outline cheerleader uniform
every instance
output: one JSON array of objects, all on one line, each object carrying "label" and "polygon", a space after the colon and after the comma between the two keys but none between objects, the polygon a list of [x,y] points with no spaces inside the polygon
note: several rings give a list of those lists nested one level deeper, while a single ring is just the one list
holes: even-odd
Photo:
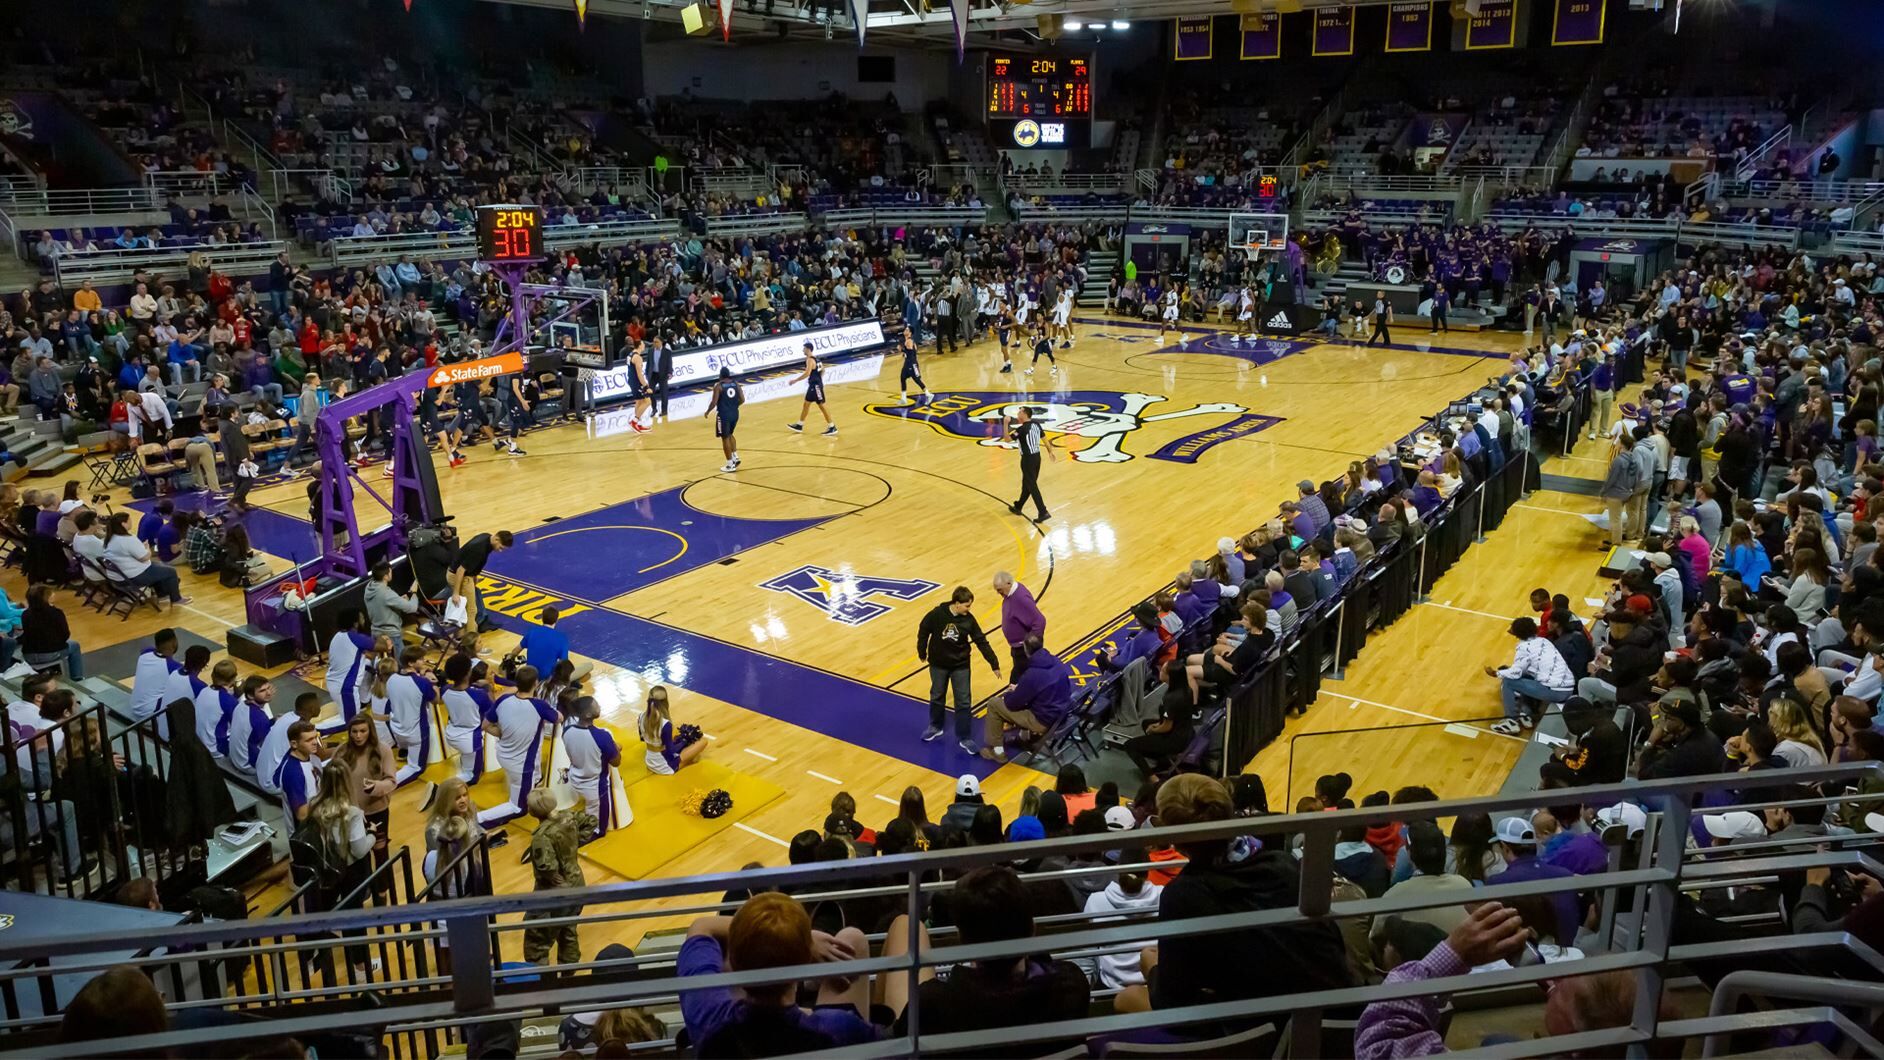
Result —
[{"label": "cheerleader uniform", "polygon": [[432,707],[436,697],[436,690],[428,679],[412,674],[398,673],[387,680],[387,714],[392,743],[406,753],[406,763],[396,773],[396,783],[402,786],[417,778],[422,771],[442,754],[442,739],[437,730],[437,717]]},{"label": "cheerleader uniform", "polygon": [[632,823],[633,816],[620,783],[617,769],[610,763],[619,761],[619,749],[612,734],[601,727],[573,725],[562,730],[563,749],[568,761],[567,784],[582,798],[585,809],[598,820],[598,836]]},{"label": "cheerleader uniform", "polygon": [[360,681],[364,660],[374,641],[366,634],[351,629],[336,631],[328,647],[329,661],[325,679],[325,686],[331,699],[340,709],[340,718],[322,726],[321,731],[327,735],[344,729],[358,711],[361,703]]},{"label": "cheerleader uniform", "polygon": [[509,801],[479,814],[479,823],[487,827],[504,823],[523,814],[523,800],[535,785],[541,758],[545,728],[558,722],[558,716],[548,704],[534,698],[510,694],[497,703],[491,715],[499,729],[496,753],[498,764],[506,773]]},{"label": "cheerleader uniform", "polygon": [[446,746],[458,755],[458,776],[469,784],[474,784],[481,778],[484,768],[484,733],[482,723],[491,706],[484,689],[465,689],[447,688],[440,697],[446,709],[447,719],[444,736]]}]

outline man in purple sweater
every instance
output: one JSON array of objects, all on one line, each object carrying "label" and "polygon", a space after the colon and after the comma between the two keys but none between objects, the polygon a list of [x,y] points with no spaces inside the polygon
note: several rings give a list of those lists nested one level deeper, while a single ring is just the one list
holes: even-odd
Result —
[{"label": "man in purple sweater", "polygon": [[993,577],[993,589],[1002,597],[1001,614],[1001,629],[1004,641],[1009,645],[1012,657],[1011,676],[1018,682],[1028,664],[1029,654],[1024,646],[1029,635],[1044,640],[1045,619],[1029,589],[1016,581],[1013,575],[1006,571],[999,571]]}]

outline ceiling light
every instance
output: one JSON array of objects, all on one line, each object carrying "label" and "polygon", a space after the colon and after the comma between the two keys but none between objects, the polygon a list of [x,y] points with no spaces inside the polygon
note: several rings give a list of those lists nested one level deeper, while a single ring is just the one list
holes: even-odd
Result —
[{"label": "ceiling light", "polygon": [[1084,27],[1084,23],[1077,19],[1068,19],[1063,24],[1063,28],[1068,31],[1076,32],[1081,31]]},{"label": "ceiling light", "polygon": [[1130,25],[1129,21],[1121,19],[1116,19],[1111,22],[1111,29],[1121,31],[1128,29]]}]

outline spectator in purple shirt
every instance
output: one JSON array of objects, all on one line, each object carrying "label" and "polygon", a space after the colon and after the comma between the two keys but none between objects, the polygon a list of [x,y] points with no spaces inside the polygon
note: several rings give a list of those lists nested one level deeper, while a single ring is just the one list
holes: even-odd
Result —
[{"label": "spectator in purple shirt", "polygon": [[1295,502],[1284,502],[1281,506],[1281,516],[1294,536],[1304,541],[1311,540],[1316,536],[1318,528],[1312,517],[1301,509],[1300,505]]},{"label": "spectator in purple shirt", "polygon": [[1433,472],[1424,470],[1419,473],[1417,484],[1412,491],[1412,502],[1423,519],[1429,516],[1442,505],[1444,499],[1437,486],[1437,480]]},{"label": "spectator in purple shirt", "polygon": [[[1573,874],[1568,869],[1538,860],[1537,834],[1528,818],[1508,817],[1497,821],[1494,828],[1495,849],[1506,863],[1505,871],[1498,875],[1496,882],[1500,884],[1538,880],[1570,878]],[[1557,921],[1557,942],[1565,947],[1571,945],[1583,920],[1580,901],[1574,892],[1558,892],[1547,897]]]},{"label": "spectator in purple shirt", "polygon": [[1045,619],[1029,589],[1016,581],[1013,575],[1006,571],[998,571],[993,578],[993,588],[1002,599],[1001,612],[1001,629],[1004,641],[1009,645],[1012,655],[1011,675],[1018,681],[1027,665],[1029,656],[1024,644],[1029,636],[1039,637],[1044,643]]},{"label": "spectator in purple shirt", "polygon": [[[1581,806],[1573,804],[1542,811],[1533,816],[1533,828],[1542,843],[1538,859],[1543,863],[1565,869],[1575,875],[1591,875],[1608,870],[1608,849],[1597,833],[1575,829],[1581,822]],[[1569,814],[1567,820],[1560,814]]]},{"label": "spectator in purple shirt", "polygon": [[243,386],[256,396],[269,402],[271,406],[278,406],[282,403],[283,393],[280,384],[275,381],[273,370],[265,353],[257,351],[250,356],[242,371]]},{"label": "spectator in purple shirt", "polygon": [[[796,1003],[797,982],[681,990],[680,1005],[685,1025],[699,1055],[750,1056],[791,1054],[864,1043],[879,1037],[878,1029],[861,1014],[870,998],[870,975],[821,981],[816,1008],[806,1009]],[[678,954],[676,973],[683,978],[733,971],[748,972],[869,956],[868,940],[853,926],[833,936],[812,929],[809,913],[795,898],[774,892],[753,895],[733,917],[711,916],[694,920]]]},{"label": "spectator in purple shirt", "polygon": [[1101,669],[1108,672],[1121,670],[1140,658],[1150,662],[1165,642],[1159,628],[1160,624],[1157,608],[1149,602],[1142,602],[1133,608],[1132,615],[1139,629],[1115,650],[1103,646],[1096,655],[1096,660]]},{"label": "spectator in purple shirt", "polygon": [[[1389,922],[1384,967],[1393,967],[1384,981],[1389,984],[1460,976],[1483,966],[1516,959],[1530,935],[1518,911],[1495,901],[1478,905],[1469,916],[1427,952],[1418,951],[1439,933],[1431,926],[1393,916]],[[1553,979],[1545,1004],[1542,1023],[1544,1035],[1555,1037],[1627,1026],[1633,1020],[1638,973],[1615,971]],[[1363,1010],[1355,1032],[1353,1055],[1359,1060],[1386,1060],[1443,1054],[1448,1051],[1441,1025],[1442,996],[1428,995],[1371,1003]],[[1662,995],[1659,1018],[1666,1021],[1676,1016],[1670,997]]]}]

